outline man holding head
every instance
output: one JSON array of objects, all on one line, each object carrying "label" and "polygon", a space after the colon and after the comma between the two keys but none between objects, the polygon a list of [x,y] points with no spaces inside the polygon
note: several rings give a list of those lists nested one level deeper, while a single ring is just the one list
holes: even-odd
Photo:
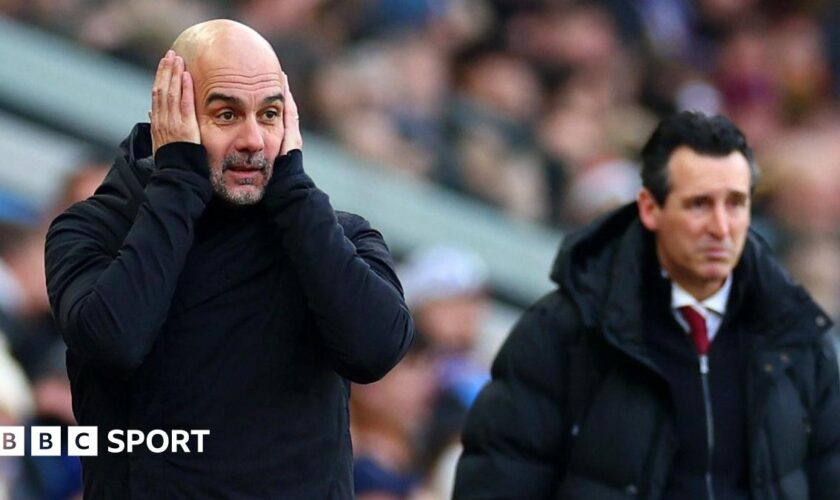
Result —
[{"label": "man holding head", "polygon": [[[138,124],[125,141],[110,173],[93,198],[72,207],[53,222],[46,243],[47,278],[52,308],[68,347],[67,358],[78,424],[99,426],[99,456],[82,458],[86,498],[352,498],[352,461],[347,404],[350,382],[368,383],[379,379],[402,358],[413,338],[413,327],[389,253],[380,234],[359,216],[335,211],[303,169],[301,132],[294,99],[273,49],[257,32],[234,21],[214,20],[184,30],[159,64],[152,94],[151,124]],[[208,430],[200,454],[195,439],[182,448],[157,453],[142,445],[131,453],[109,453],[105,437],[110,429]]]},{"label": "man holding head", "polygon": [[551,276],[560,285],[526,312],[500,351],[492,369],[493,379],[483,390],[469,416],[463,436],[464,450],[458,466],[455,498],[588,499],[836,499],[840,493],[840,392],[835,354],[825,334],[831,322],[801,287],[793,283],[758,235],[749,231],[751,196],[758,174],[753,154],[741,132],[725,117],[683,112],[662,120],[642,152],[642,187],[637,200],[565,239]]}]

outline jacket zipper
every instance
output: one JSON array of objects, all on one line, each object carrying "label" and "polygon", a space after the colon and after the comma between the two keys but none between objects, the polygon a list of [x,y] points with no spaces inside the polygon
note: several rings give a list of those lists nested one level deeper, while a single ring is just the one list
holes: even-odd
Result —
[{"label": "jacket zipper", "polygon": [[709,385],[709,368],[708,357],[705,353],[699,356],[699,371],[701,378],[705,413],[705,417],[707,441],[707,467],[705,477],[705,481],[708,500],[715,500],[712,479],[712,462],[714,446],[714,425]]}]

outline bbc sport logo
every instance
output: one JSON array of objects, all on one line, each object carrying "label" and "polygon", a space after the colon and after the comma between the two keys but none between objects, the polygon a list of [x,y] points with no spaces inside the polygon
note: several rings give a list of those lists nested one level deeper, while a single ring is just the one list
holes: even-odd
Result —
[{"label": "bbc sport logo", "polygon": [[[109,453],[131,453],[143,447],[152,453],[204,453],[204,438],[210,434],[210,430],[174,430],[166,431],[158,429],[152,430],[147,433],[139,430],[111,429],[107,435],[108,446],[105,451]],[[60,456],[62,452],[62,426],[31,426],[29,430],[30,456]],[[67,444],[67,456],[99,456],[98,426],[70,426],[66,428]],[[24,456],[26,451],[26,428],[22,426],[0,426],[0,456]]]}]

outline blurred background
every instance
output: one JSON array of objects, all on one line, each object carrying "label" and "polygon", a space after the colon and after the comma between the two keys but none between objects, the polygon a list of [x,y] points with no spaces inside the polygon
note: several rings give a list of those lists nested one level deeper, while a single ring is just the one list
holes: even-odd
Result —
[{"label": "blurred background", "polygon": [[[634,197],[639,187],[637,153],[659,118],[680,109],[727,114],[746,132],[764,172],[754,203],[754,224],[794,273],[836,321],[840,307],[840,5],[832,1],[740,0],[220,0],[0,0],[0,425],[73,425],[62,343],[50,319],[44,284],[43,241],[48,222],[65,207],[90,195],[107,172],[114,149],[135,122],[146,120],[154,67],[179,31],[199,21],[220,17],[237,19],[259,30],[276,48],[302,111],[308,170],[338,208],[362,214],[381,230],[400,262],[400,275],[421,336],[407,358],[380,383],[353,388],[352,415],[357,497],[368,500],[449,498],[464,414],[488,376],[491,359],[521,310],[552,287],[547,274],[563,233]],[[79,496],[79,461],[70,457],[0,457],[0,499],[65,499]]]}]

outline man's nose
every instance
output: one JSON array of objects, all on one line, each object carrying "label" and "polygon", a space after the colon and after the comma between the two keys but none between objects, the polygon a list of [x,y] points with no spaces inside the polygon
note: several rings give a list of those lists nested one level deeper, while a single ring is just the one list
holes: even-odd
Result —
[{"label": "man's nose", "polygon": [[264,140],[262,135],[262,131],[257,121],[256,117],[250,117],[242,122],[235,146],[237,151],[252,153],[262,151],[264,147]]},{"label": "man's nose", "polygon": [[729,235],[729,217],[726,208],[723,204],[720,204],[715,206],[710,216],[709,225],[709,233],[718,239],[726,239]]}]

